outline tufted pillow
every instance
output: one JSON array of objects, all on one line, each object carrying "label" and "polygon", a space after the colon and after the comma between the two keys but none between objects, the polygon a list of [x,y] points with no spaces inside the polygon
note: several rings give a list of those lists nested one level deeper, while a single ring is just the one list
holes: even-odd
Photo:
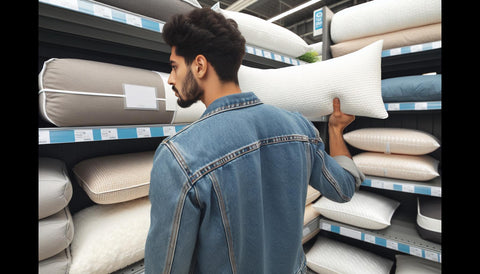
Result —
[{"label": "tufted pillow", "polygon": [[424,25],[441,22],[441,0],[405,0],[401,1],[395,0],[378,0],[367,2],[344,9],[334,14],[331,23],[331,37],[333,42],[337,43],[362,37],[370,36]]},{"label": "tufted pillow", "polygon": [[41,219],[54,214],[58,212],[67,206],[73,194],[71,182],[68,176],[68,173],[64,162],[60,160],[51,158],[41,157],[40,156],[38,164],[38,201],[39,219]]},{"label": "tufted pillow", "polygon": [[66,208],[46,218],[39,220],[38,231],[38,236],[39,240],[38,245],[39,250],[38,255],[40,261],[53,256],[59,253],[70,245],[73,239],[74,233],[74,227],[72,217],[67,206]]},{"label": "tufted pillow", "polygon": [[434,151],[440,147],[439,140],[431,134],[421,131],[412,129],[400,128],[364,128],[349,132],[344,134],[344,138],[347,143],[357,148],[368,151],[377,152],[382,152],[388,154],[392,153],[399,154],[420,155],[427,154]]},{"label": "tufted pillow", "polygon": [[122,203],[106,205],[95,205],[81,210],[73,216],[73,220],[75,227],[75,236],[71,244],[71,249],[72,261],[69,274],[86,273],[110,273],[136,262],[144,258],[145,244],[150,223],[150,203],[147,197],[134,200]]},{"label": "tufted pillow", "polygon": [[376,274],[389,274],[393,264],[391,260],[379,256],[371,252],[331,239],[325,237],[319,236],[314,244],[306,254],[307,266],[314,271],[321,273],[335,273]]},{"label": "tufted pillow", "polygon": [[145,152],[131,153],[105,156],[93,158],[82,161],[74,166],[73,171],[80,184],[92,201],[101,204],[109,204],[127,201],[146,196],[148,195],[150,180],[150,174],[153,164],[153,156],[155,151],[147,151]]},{"label": "tufted pillow", "polygon": [[416,181],[427,181],[439,176],[438,169],[438,165],[439,161],[428,155],[410,155],[390,154],[386,154],[374,152],[363,152],[352,157],[354,162],[357,166],[364,174],[369,175]]},{"label": "tufted pillow", "polygon": [[363,228],[372,229],[382,229],[388,227],[390,224],[390,220],[399,204],[399,202],[383,196],[373,193],[359,190],[355,193],[350,201],[346,203],[338,203],[330,200],[323,196],[312,206],[322,215],[333,220]]},{"label": "tufted pillow", "polygon": [[332,113],[333,109],[332,101],[336,96],[340,99],[341,109],[344,113],[383,119],[389,117],[381,96],[381,55],[382,41],[380,40],[352,53],[336,58],[316,63],[275,69],[259,69],[241,66],[238,75],[241,92],[254,92],[263,102],[291,111],[299,112],[309,119],[313,120]]}]

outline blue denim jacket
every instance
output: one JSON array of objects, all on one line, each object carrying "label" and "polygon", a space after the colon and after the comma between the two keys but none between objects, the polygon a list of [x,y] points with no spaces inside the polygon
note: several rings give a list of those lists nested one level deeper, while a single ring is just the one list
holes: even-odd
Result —
[{"label": "blue denim jacket", "polygon": [[301,245],[307,185],[311,185],[329,199],[339,202],[348,202],[365,176],[355,168],[352,160],[344,156],[334,160],[324,150],[324,145],[315,127],[301,115],[264,104],[252,93],[247,92],[221,97],[210,105],[200,119],[163,141],[155,153],[150,185],[151,221],[145,249],[145,273],[203,273],[207,274],[226,273],[254,274],[259,273],[306,273],[305,256]]}]

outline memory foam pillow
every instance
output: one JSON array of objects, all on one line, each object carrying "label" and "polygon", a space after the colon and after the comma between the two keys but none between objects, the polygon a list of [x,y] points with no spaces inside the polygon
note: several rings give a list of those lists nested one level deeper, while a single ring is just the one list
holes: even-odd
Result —
[{"label": "memory foam pillow", "polygon": [[278,53],[282,53],[292,57],[298,57],[305,53],[310,49],[305,41],[299,36],[293,32],[283,27],[255,16],[239,12],[220,9],[215,10],[221,13],[227,18],[233,19],[237,24],[238,28],[245,39],[247,44],[271,50]]},{"label": "memory foam pillow", "polygon": [[393,153],[398,154],[421,155],[431,153],[440,147],[439,140],[434,136],[428,133],[421,131],[412,129],[400,128],[362,128],[344,134],[343,136],[345,141],[349,144],[357,148],[368,151],[377,152],[382,152],[388,154]]},{"label": "memory foam pillow", "polygon": [[46,218],[39,220],[38,231],[38,236],[39,240],[38,245],[39,250],[38,255],[40,261],[53,256],[57,254],[69,246],[73,239],[74,233],[74,224],[68,207],[67,207],[57,213]]},{"label": "memory foam pillow", "polygon": [[40,157],[38,164],[38,201],[39,219],[41,219],[54,214],[58,212],[67,206],[73,194],[72,187],[65,164],[63,161],[56,159],[44,157]]},{"label": "memory foam pillow", "polygon": [[417,199],[417,217],[416,221],[419,234],[422,238],[441,244],[442,232],[441,203],[441,199],[437,197],[419,196]]},{"label": "memory foam pillow", "polygon": [[333,15],[330,32],[333,43],[337,43],[362,37],[370,36],[409,28],[441,22],[441,0],[405,0],[401,1],[395,0],[376,0],[353,6],[342,10]]},{"label": "memory foam pillow", "polygon": [[427,274],[440,274],[442,271],[442,265],[439,263],[414,256],[409,255],[395,254],[396,261],[396,265],[395,274],[414,274],[418,273]]},{"label": "memory foam pillow", "polygon": [[386,154],[374,152],[363,152],[352,157],[353,161],[364,174],[369,175],[407,180],[424,181],[430,180],[439,176],[438,169],[438,165],[439,161],[428,155],[410,155],[390,154]]},{"label": "memory foam pillow", "polygon": [[153,164],[153,156],[156,151],[148,151],[144,152],[132,153],[105,156],[88,159],[80,162],[73,167],[73,171],[80,185],[85,191],[92,201],[101,204],[107,204],[123,202],[146,196],[148,195],[150,180],[150,174]]},{"label": "memory foam pillow", "polygon": [[335,44],[330,46],[331,52],[333,57],[338,57],[349,53],[359,49],[375,41],[383,40],[383,50],[413,45],[421,44],[429,42],[440,41],[441,39],[441,22],[433,24],[405,29],[387,33],[354,39]]},{"label": "memory foam pillow", "polygon": [[147,197],[127,202],[109,205],[95,205],[81,210],[73,216],[73,220],[75,227],[75,237],[71,244],[71,249],[72,261],[69,274],[98,273],[109,273],[125,267],[144,258],[145,244],[150,223],[150,203]]},{"label": "memory foam pillow", "polygon": [[390,220],[400,203],[392,199],[370,192],[360,190],[355,193],[350,201],[346,203],[338,203],[330,200],[323,196],[312,206],[322,215],[333,220],[352,225],[363,228],[372,229],[382,229],[388,227],[390,224]]},{"label": "memory foam pillow", "polygon": [[354,246],[321,236],[319,236],[314,244],[306,254],[307,266],[314,271],[320,273],[334,273],[377,274],[389,274],[393,264],[391,260],[379,256],[373,253]]},{"label": "memory foam pillow", "polygon": [[349,114],[383,119],[389,117],[381,96],[381,55],[382,41],[378,41],[355,52],[336,58],[316,63],[275,69],[258,69],[244,66],[240,67],[238,75],[241,92],[254,92],[262,102],[269,104],[291,111],[299,112],[309,119],[314,120],[333,112],[333,99],[337,96],[340,100],[342,112]]},{"label": "memory foam pillow", "polygon": [[166,108],[165,89],[162,78],[155,72],[148,70],[80,59],[58,59],[54,58],[45,62],[42,70],[39,75],[39,100],[40,112],[44,119],[58,126],[126,125],[133,124],[165,124],[171,122],[174,112]]},{"label": "memory foam pillow", "polygon": [[441,100],[442,90],[442,74],[437,74],[435,75],[421,75],[407,76],[383,79],[381,83],[382,87],[382,97],[385,102],[404,102],[427,101],[436,101]]}]

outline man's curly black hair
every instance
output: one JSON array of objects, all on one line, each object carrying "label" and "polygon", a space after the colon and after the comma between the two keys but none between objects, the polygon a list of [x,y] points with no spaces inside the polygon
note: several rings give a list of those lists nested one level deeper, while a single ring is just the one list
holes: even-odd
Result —
[{"label": "man's curly black hair", "polygon": [[223,15],[208,8],[195,9],[187,14],[179,14],[172,16],[168,22],[164,25],[162,35],[165,42],[171,47],[176,46],[176,54],[185,58],[185,62],[190,65],[198,54],[204,55],[209,63],[213,66],[221,81],[225,82],[234,81],[238,86],[238,78],[237,74],[243,58],[245,54],[245,39],[241,34],[235,21],[231,19],[226,19]]}]

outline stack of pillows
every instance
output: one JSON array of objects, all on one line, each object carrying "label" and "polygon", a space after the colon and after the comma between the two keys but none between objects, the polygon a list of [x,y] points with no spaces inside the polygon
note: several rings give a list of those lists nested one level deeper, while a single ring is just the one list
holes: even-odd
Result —
[{"label": "stack of pillows", "polygon": [[39,157],[38,177],[39,213],[38,243],[39,249],[38,253],[39,259],[39,273],[51,274],[62,273],[68,273],[68,268],[71,262],[71,256],[69,248],[74,236],[74,224],[68,206],[72,196],[72,185],[64,162],[60,160],[51,158]]},{"label": "stack of pillows", "polygon": [[356,5],[340,11],[333,15],[332,19],[330,32],[332,41],[335,44],[330,46],[331,54],[335,58],[357,50],[377,40],[384,40],[383,50],[438,41],[441,41],[441,0],[376,0]]},{"label": "stack of pillows", "polygon": [[431,180],[439,176],[438,169],[438,165],[439,161],[427,154],[432,152],[440,147],[439,140],[434,136],[428,133],[418,130],[402,128],[363,128],[346,133],[344,136],[345,141],[352,146],[365,151],[358,154],[352,157],[354,162],[363,173],[368,175],[391,178],[414,181],[426,181]]},{"label": "stack of pillows", "polygon": [[304,224],[303,222],[304,227],[303,231],[302,244],[306,242],[315,236],[320,230],[320,228],[316,222],[312,222],[320,215],[313,207],[313,202],[317,200],[321,195],[319,191],[312,187],[313,186],[308,185],[307,192],[305,209],[304,218]]},{"label": "stack of pillows", "polygon": [[73,167],[73,172],[78,183],[88,195],[96,204],[76,212],[73,216],[73,223],[75,227],[75,236],[71,244],[71,254],[72,258],[69,273],[110,273],[123,268],[144,258],[144,249],[150,223],[150,203],[148,197],[150,174],[153,163],[154,151],[140,152],[97,157],[83,160]]}]

